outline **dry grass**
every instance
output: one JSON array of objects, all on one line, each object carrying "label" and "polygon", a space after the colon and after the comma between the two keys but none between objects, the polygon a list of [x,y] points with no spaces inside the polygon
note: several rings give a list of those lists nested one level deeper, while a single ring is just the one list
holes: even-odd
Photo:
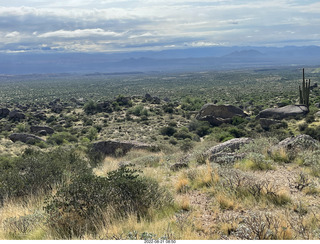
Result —
[{"label": "dry grass", "polygon": [[221,209],[224,210],[235,210],[239,209],[239,205],[237,200],[232,197],[229,197],[220,193],[216,195],[216,198],[218,202]]},{"label": "dry grass", "polygon": [[189,211],[191,207],[190,203],[190,199],[188,195],[184,195],[180,196],[177,196],[176,199],[177,202],[179,207],[180,208],[185,211]]},{"label": "dry grass", "polygon": [[2,208],[0,208],[0,239],[41,239],[53,239],[48,233],[47,227],[43,224],[44,222],[44,215],[45,215],[43,211],[44,201],[45,200],[43,196],[30,196],[26,199],[14,199],[5,201]]},{"label": "dry grass", "polygon": [[183,176],[181,176],[177,181],[175,184],[175,189],[177,193],[186,193],[190,188],[190,183],[188,179]]},{"label": "dry grass", "polygon": [[106,157],[103,161],[103,163],[98,167],[94,169],[94,173],[98,176],[106,176],[108,172],[115,170],[119,168],[119,164],[122,160],[119,158],[110,157]]}]

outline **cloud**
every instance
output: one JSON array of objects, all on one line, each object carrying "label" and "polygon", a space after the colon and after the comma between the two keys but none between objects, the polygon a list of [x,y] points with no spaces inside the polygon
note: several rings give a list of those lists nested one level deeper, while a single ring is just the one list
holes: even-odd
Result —
[{"label": "cloud", "polygon": [[5,38],[16,38],[21,34],[19,32],[15,31],[13,32],[7,33],[5,36]]},{"label": "cloud", "polygon": [[91,51],[133,50],[157,49],[175,47],[217,45],[268,45],[272,43],[279,43],[284,46],[286,38],[291,41],[296,39],[301,45],[301,35],[306,43],[313,42],[318,38],[318,28],[320,24],[320,4],[314,0],[299,1],[295,0],[259,0],[255,1],[245,0],[241,1],[231,0],[119,0],[59,0],[55,1],[41,0],[13,0],[7,2],[0,7],[0,50],[23,47],[27,50],[43,50],[43,45],[48,46],[48,50]]},{"label": "cloud", "polygon": [[60,30],[46,33],[38,35],[39,38],[49,38],[53,37],[64,38],[82,38],[89,37],[98,36],[107,37],[105,36],[112,37],[118,37],[124,34],[122,33],[118,33],[111,31],[106,31],[102,29],[98,28],[94,29],[79,29],[72,31]]}]

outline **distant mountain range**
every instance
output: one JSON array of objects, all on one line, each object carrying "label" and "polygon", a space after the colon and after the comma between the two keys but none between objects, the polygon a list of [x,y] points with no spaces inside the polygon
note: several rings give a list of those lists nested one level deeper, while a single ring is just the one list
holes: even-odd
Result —
[{"label": "distant mountain range", "polygon": [[306,46],[302,47],[290,46],[278,48],[274,47],[217,47],[212,47],[181,49],[158,51],[132,52],[122,53],[55,53],[51,52],[35,53],[0,53],[0,74],[33,74],[56,73],[77,73],[86,74],[103,73],[114,74],[125,73],[183,71],[225,70],[230,69],[283,66],[294,65],[300,66],[311,65],[320,65],[320,46]]}]

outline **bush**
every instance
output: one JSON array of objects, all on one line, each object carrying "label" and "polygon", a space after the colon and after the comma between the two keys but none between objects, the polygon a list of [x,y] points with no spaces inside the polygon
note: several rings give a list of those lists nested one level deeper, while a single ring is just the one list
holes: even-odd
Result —
[{"label": "bush", "polygon": [[144,108],[142,105],[138,105],[128,110],[127,114],[129,115],[132,114],[136,116],[140,116],[144,114],[147,114],[148,116],[148,111],[145,109]]},{"label": "bush", "polygon": [[313,123],[315,120],[315,116],[313,114],[309,114],[305,117],[307,118],[305,119],[308,124],[311,123]]},{"label": "bush", "polygon": [[178,130],[180,131],[175,132],[173,135],[176,139],[181,140],[185,139],[187,138],[192,139],[193,135],[194,134],[189,133],[188,129],[185,127],[183,127]]},{"label": "bush", "polygon": [[246,134],[244,130],[239,129],[235,127],[234,128],[230,128],[228,131],[233,137],[237,138],[244,137]]},{"label": "bush", "polygon": [[168,113],[172,114],[174,111],[175,105],[172,103],[167,103],[169,104],[164,104],[162,107],[164,112],[167,113]]},{"label": "bush", "polygon": [[202,99],[198,98],[186,97],[188,98],[183,99],[182,103],[181,108],[187,111],[195,111],[201,109],[201,108],[204,104],[204,101]]},{"label": "bush", "polygon": [[311,128],[307,127],[304,132],[305,134],[309,135],[313,138],[317,140],[320,140],[320,126],[319,126],[315,128]]},{"label": "bush", "polygon": [[79,235],[85,231],[96,232],[96,223],[100,221],[104,221],[102,213],[108,210],[109,216],[118,217],[125,217],[132,213],[137,214],[138,218],[147,215],[148,209],[152,207],[159,208],[165,205],[172,203],[172,198],[164,189],[160,188],[156,181],[143,177],[139,176],[138,171],[125,166],[108,173],[107,177],[99,177],[92,174],[83,174],[75,176],[70,184],[64,186],[58,190],[57,194],[48,201],[45,209],[50,217],[50,225],[63,237],[72,238],[72,235]]},{"label": "bush", "polygon": [[93,101],[91,100],[89,101],[85,104],[83,108],[85,113],[88,114],[93,114],[97,112],[97,104]]},{"label": "bush", "polygon": [[65,143],[72,142],[76,142],[79,140],[73,135],[72,135],[68,132],[59,132],[61,133],[56,133],[51,135],[48,139],[47,142],[54,145],[61,145]]},{"label": "bush", "polygon": [[232,120],[231,124],[235,126],[245,123],[249,122],[246,120],[246,119],[239,116],[234,116],[232,119]]},{"label": "bush", "polygon": [[237,168],[245,170],[262,170],[260,171],[267,170],[272,170],[273,168],[272,164],[272,160],[267,160],[262,154],[256,153],[250,153],[246,158],[238,162],[235,166]]},{"label": "bush", "polygon": [[160,133],[165,136],[165,135],[170,136],[172,136],[175,132],[176,134],[176,129],[170,126],[164,126],[166,127],[162,127],[160,130]]},{"label": "bush", "polygon": [[31,194],[36,194],[40,191],[46,191],[51,189],[53,185],[62,181],[63,177],[67,174],[81,172],[90,171],[84,159],[74,150],[65,150],[57,149],[51,152],[46,153],[29,149],[28,148],[21,157],[11,159],[3,157],[0,158],[0,201],[7,197],[14,197],[25,196]]},{"label": "bush", "polygon": [[194,120],[189,123],[188,127],[190,131],[194,131],[198,136],[202,137],[206,135],[210,134],[211,130],[210,123],[206,121],[202,121]]},{"label": "bush", "polygon": [[194,144],[191,139],[188,138],[186,139],[181,142],[180,148],[183,152],[187,152],[191,150],[194,146]]},{"label": "bush", "polygon": [[87,136],[91,142],[92,141],[96,139],[97,139],[98,132],[96,128],[95,127],[91,127],[88,132],[88,136]]}]

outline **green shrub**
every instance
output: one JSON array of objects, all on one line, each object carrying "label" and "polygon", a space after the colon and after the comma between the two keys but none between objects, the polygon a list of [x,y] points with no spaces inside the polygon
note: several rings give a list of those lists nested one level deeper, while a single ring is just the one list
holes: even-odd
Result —
[{"label": "green shrub", "polygon": [[142,114],[142,110],[143,112],[144,108],[142,105],[138,105],[134,107],[129,109],[127,113],[130,114],[132,114],[136,116],[141,116]]},{"label": "green shrub", "polygon": [[194,144],[191,139],[188,138],[186,139],[181,142],[180,148],[183,152],[187,152],[191,150],[194,146]]},{"label": "green shrub", "polygon": [[267,160],[264,156],[264,155],[257,153],[250,153],[250,154],[246,156],[246,158],[238,162],[235,166],[237,168],[239,168],[245,170],[258,170],[262,171],[267,170],[272,170],[273,168],[272,164],[272,160]]},{"label": "green shrub", "polygon": [[90,141],[92,141],[96,139],[97,139],[98,132],[96,128],[95,127],[91,127],[88,131],[88,136],[86,137],[88,137]]},{"label": "green shrub", "polygon": [[195,111],[201,109],[201,108],[204,104],[204,101],[202,99],[198,98],[187,97],[183,99],[181,106],[181,108],[187,111]]},{"label": "green shrub", "polygon": [[83,108],[85,113],[88,114],[93,114],[97,112],[97,104],[93,101],[91,100],[86,103],[85,104]]},{"label": "green shrub", "polygon": [[169,104],[164,104],[162,107],[164,112],[167,113],[168,113],[172,114],[174,111],[175,105],[172,103],[167,103]]},{"label": "green shrub", "polygon": [[311,123],[315,121],[315,116],[312,114],[308,114],[305,119],[307,123]]},{"label": "green shrub", "polygon": [[172,199],[170,195],[153,180],[139,176],[138,171],[125,166],[108,173],[107,177],[99,177],[92,174],[83,174],[75,176],[70,184],[62,186],[52,198],[47,203],[45,210],[50,215],[49,223],[57,232],[62,237],[72,238],[73,235],[78,236],[85,231],[96,231],[96,223],[100,221],[104,221],[102,212],[107,211],[110,216],[117,217],[125,217],[129,214],[137,214],[138,218],[146,215],[150,207],[159,208],[172,203]]},{"label": "green shrub", "polygon": [[307,127],[304,132],[304,133],[311,136],[313,138],[317,140],[320,140],[320,126],[318,126],[315,128],[311,127],[313,128]]},{"label": "green shrub", "polygon": [[237,138],[244,137],[246,134],[247,133],[243,130],[239,129],[235,127],[234,128],[230,128],[228,131],[233,137]]},{"label": "green shrub", "polygon": [[160,133],[165,136],[165,135],[170,136],[171,136],[175,133],[176,133],[177,130],[173,127],[169,126],[164,126],[166,127],[162,127],[160,130]]},{"label": "green shrub", "polygon": [[7,197],[17,197],[31,194],[35,194],[40,191],[45,191],[50,190],[53,185],[62,181],[63,177],[67,174],[87,171],[91,172],[83,158],[74,150],[65,150],[57,149],[47,153],[30,149],[24,151],[23,156],[11,159],[4,157],[0,157],[0,201]]},{"label": "green shrub", "polygon": [[47,142],[54,145],[61,145],[65,143],[72,142],[76,142],[79,140],[73,135],[72,135],[68,132],[60,132],[58,133],[53,134],[48,138]]},{"label": "green shrub", "polygon": [[173,135],[175,138],[179,140],[183,140],[187,138],[192,139],[193,135],[194,134],[190,133],[186,127],[184,127],[180,128],[177,132],[176,131]]},{"label": "green shrub", "polygon": [[198,136],[202,137],[206,135],[210,134],[211,130],[210,123],[206,121],[203,121],[193,120],[189,123],[188,127],[190,131],[194,131]]},{"label": "green shrub", "polygon": [[239,116],[234,116],[232,119],[232,120],[231,124],[235,126],[245,123],[249,122],[246,120],[246,119]]}]

